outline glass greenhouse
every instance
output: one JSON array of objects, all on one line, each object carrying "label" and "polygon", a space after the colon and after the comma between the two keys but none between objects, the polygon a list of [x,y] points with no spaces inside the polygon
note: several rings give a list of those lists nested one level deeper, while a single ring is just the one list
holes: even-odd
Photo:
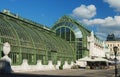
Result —
[{"label": "glass greenhouse", "polygon": [[84,26],[72,18],[68,16],[64,16],[62,17],[56,22],[52,28],[53,31],[56,32],[56,35],[64,39],[70,43],[70,44],[73,48],[75,53],[74,52],[76,59],[84,58],[82,57],[89,56],[89,48],[88,50],[89,43],[87,41],[87,36],[90,36],[90,31]]},{"label": "glass greenhouse", "polygon": [[[12,65],[19,65],[22,63],[23,59],[27,59],[28,60],[28,64],[33,65],[37,63],[37,60],[42,60],[42,64],[48,64],[48,61],[51,60],[52,60],[53,64],[56,64],[58,60],[64,63],[64,61],[68,61],[70,64],[70,62],[75,60],[76,58],[76,54],[77,52],[77,55],[82,55],[80,54],[84,52],[79,51],[82,48],[87,47],[85,46],[87,45],[83,46],[83,42],[87,39],[82,39],[83,35],[81,37],[81,32],[78,28],[77,30],[76,27],[72,26],[73,25],[69,23],[65,23],[65,24],[70,25],[72,29],[67,28],[67,26],[63,27],[55,28],[56,27],[56,23],[53,27],[52,30],[42,25],[27,19],[21,17],[15,14],[13,14],[8,11],[3,11],[5,12],[0,12],[0,58],[4,56],[3,52],[2,51],[3,43],[8,42],[10,43],[11,47],[11,51],[9,55],[9,56],[12,60]],[[55,33],[53,29],[57,29]],[[63,23],[58,24],[58,25],[62,24],[63,26]],[[66,33],[66,35],[64,31],[68,32]],[[76,48],[76,43],[77,45],[77,49]],[[75,34],[74,36],[74,32],[76,32]],[[83,48],[82,50],[84,50]],[[72,47],[73,46],[75,47]],[[80,49],[79,48],[80,46]]]}]

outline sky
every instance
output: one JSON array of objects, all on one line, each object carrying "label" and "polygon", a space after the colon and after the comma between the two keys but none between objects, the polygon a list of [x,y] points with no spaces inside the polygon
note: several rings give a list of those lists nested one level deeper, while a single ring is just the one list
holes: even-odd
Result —
[{"label": "sky", "polygon": [[5,9],[9,10],[13,13],[17,14],[23,17],[34,21],[49,27],[52,27],[57,20],[61,17],[65,15],[68,15],[72,17],[77,20],[81,23],[86,26],[92,31],[102,40],[106,40],[107,35],[114,32],[115,36],[120,37],[120,0],[0,0],[0,11],[2,11]]}]

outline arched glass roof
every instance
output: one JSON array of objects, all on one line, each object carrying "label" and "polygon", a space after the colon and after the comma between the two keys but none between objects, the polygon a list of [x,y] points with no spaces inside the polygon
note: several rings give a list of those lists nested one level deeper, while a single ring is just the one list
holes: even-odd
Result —
[{"label": "arched glass roof", "polygon": [[41,25],[36,23],[34,23],[28,20],[23,19],[25,18],[18,17],[20,16],[14,17],[14,16],[3,13],[0,13],[0,40],[1,38],[0,42],[1,44],[5,42],[9,42],[11,45],[16,46],[19,48],[21,48],[21,50],[17,50],[19,53],[19,51],[24,52],[30,53],[29,52],[29,51],[24,51],[24,49],[29,49],[29,50],[31,49],[32,53],[33,52],[35,51],[32,51],[32,49],[35,49],[41,51],[55,51],[59,53],[63,54],[67,56],[69,55],[69,56],[73,57],[73,50],[71,46],[64,40],[57,36],[56,35],[55,33]]}]

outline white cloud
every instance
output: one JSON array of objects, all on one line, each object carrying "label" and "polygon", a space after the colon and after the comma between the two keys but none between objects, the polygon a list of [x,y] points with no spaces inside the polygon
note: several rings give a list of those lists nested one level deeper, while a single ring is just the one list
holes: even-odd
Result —
[{"label": "white cloud", "polygon": [[120,16],[116,16],[112,17],[107,17],[103,19],[98,18],[100,19],[88,19],[90,20],[86,19],[83,19],[81,22],[88,25],[89,26],[91,26],[91,24],[94,28],[96,26],[97,33],[96,31],[95,34],[101,39],[106,40],[107,35],[111,33],[113,33],[117,36],[115,37],[120,37]]},{"label": "white cloud", "polygon": [[84,6],[86,5],[80,5],[82,6],[78,7],[73,10],[73,14],[72,15],[77,17],[80,18],[78,17],[83,18],[88,18],[86,19],[94,17],[96,14],[96,7],[93,5]]},{"label": "white cloud", "polygon": [[120,37],[120,26],[112,27],[114,26],[103,27],[105,26],[100,26],[99,25],[98,30],[95,34],[98,35],[96,36],[103,40],[106,40],[108,34],[114,33],[115,35],[115,37]]},{"label": "white cloud", "polygon": [[95,35],[96,33],[97,37],[101,39],[102,40],[106,40],[107,34],[102,32],[96,32]]},{"label": "white cloud", "polygon": [[[95,16],[96,14],[96,7],[94,5],[90,5],[86,6],[87,5],[82,5],[78,7],[73,10],[72,15],[78,18],[82,18],[80,20],[81,23],[86,24],[89,26],[90,26],[92,25],[95,31],[95,33],[97,36],[98,37],[101,39],[106,40],[107,35],[111,33],[116,33],[114,34],[118,37],[120,37],[120,16],[116,16],[112,17],[108,16],[108,17],[102,19],[102,18],[89,19]],[[110,5],[110,7],[114,8],[115,10],[120,12],[120,0],[103,0],[106,2]]]},{"label": "white cloud", "polygon": [[95,25],[108,26],[120,26],[120,16],[114,16],[114,18],[110,17],[108,17],[104,19],[95,19],[91,20],[85,19],[82,20],[83,23],[89,25]]},{"label": "white cloud", "polygon": [[115,8],[115,10],[120,12],[120,0],[104,0],[104,2],[106,2],[111,6],[109,7]]}]

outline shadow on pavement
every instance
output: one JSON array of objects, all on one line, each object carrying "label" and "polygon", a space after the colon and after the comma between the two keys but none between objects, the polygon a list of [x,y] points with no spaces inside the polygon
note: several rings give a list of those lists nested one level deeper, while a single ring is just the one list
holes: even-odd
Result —
[{"label": "shadow on pavement", "polygon": [[89,77],[87,76],[64,76],[52,75],[42,75],[30,74],[26,74],[16,73],[12,73],[10,74],[0,74],[0,77]]}]

